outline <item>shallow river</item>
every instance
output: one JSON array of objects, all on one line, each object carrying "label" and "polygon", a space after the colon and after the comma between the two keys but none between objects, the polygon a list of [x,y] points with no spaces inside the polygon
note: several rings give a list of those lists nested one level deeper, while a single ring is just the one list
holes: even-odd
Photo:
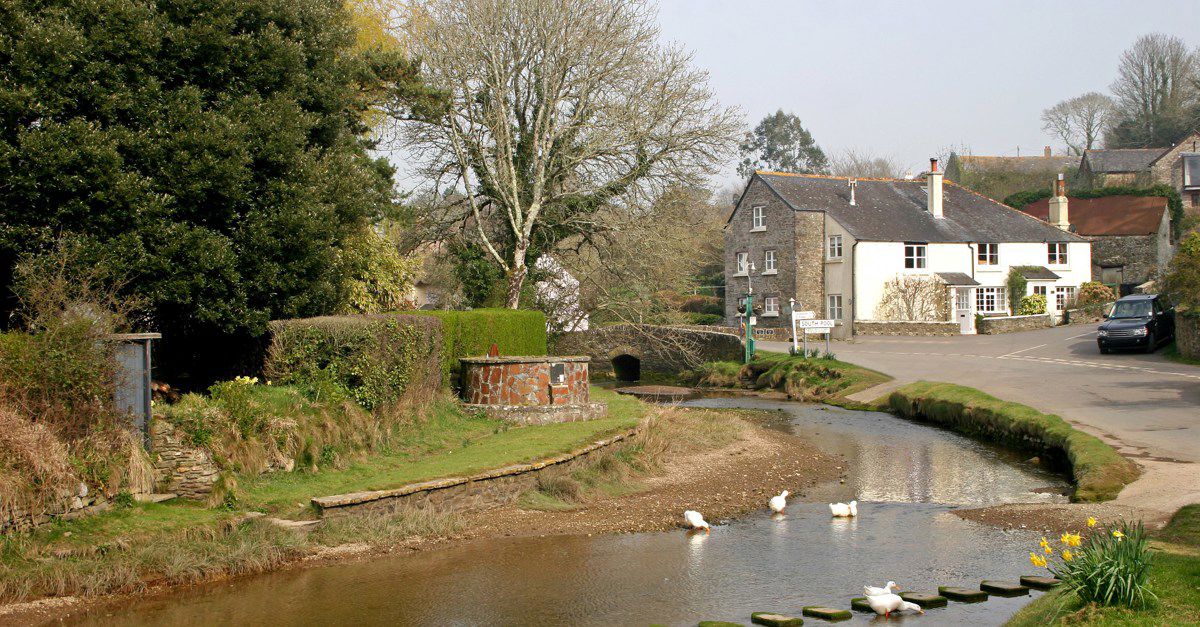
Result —
[{"label": "shallow river", "polygon": [[[689,405],[781,409],[789,416],[780,425],[845,458],[850,474],[844,485],[833,483],[806,492],[815,502],[794,502],[780,518],[760,512],[714,528],[708,537],[679,531],[590,537],[517,538],[482,542],[401,557],[266,575],[135,603],[116,611],[110,608],[82,620],[105,624],[238,625],[367,624],[446,625],[693,625],[700,620],[723,619],[747,623],[751,611],[799,612],[802,605],[824,604],[845,608],[865,583],[881,585],[890,578],[909,590],[934,591],[938,584],[976,586],[984,578],[1013,580],[1033,570],[1026,557],[1038,537],[1025,532],[1005,532],[963,521],[949,512],[956,506],[1015,501],[1064,500],[1065,481],[1003,451],[948,432],[878,413],[849,411],[831,407],[741,399],[703,399]],[[958,604],[890,622],[929,625],[999,625],[1030,599],[992,599],[982,604]],[[858,498],[859,518],[831,519],[824,501]],[[856,613],[854,623],[882,619]]]}]

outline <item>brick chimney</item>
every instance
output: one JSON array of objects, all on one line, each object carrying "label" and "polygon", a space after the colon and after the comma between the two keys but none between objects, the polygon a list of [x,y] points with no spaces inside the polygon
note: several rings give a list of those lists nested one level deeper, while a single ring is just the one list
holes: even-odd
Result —
[{"label": "brick chimney", "polygon": [[937,158],[930,158],[930,170],[927,175],[927,209],[935,218],[943,218],[943,173],[939,170]]},{"label": "brick chimney", "polygon": [[1044,149],[1044,157],[1048,158],[1052,156],[1051,146],[1045,146]]},{"label": "brick chimney", "polygon": [[1064,175],[1060,173],[1054,185],[1054,194],[1049,200],[1049,210],[1048,219],[1051,224],[1062,230],[1066,231],[1070,231],[1070,226],[1068,210],[1068,200],[1066,196]]}]

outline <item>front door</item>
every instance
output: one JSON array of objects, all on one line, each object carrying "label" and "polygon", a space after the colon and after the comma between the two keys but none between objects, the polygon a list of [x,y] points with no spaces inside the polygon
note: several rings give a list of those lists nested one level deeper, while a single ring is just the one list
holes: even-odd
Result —
[{"label": "front door", "polygon": [[963,287],[955,288],[956,296],[955,300],[956,306],[956,318],[960,325],[960,333],[965,334],[970,334],[974,333],[974,320],[971,314],[970,301],[970,288]]}]

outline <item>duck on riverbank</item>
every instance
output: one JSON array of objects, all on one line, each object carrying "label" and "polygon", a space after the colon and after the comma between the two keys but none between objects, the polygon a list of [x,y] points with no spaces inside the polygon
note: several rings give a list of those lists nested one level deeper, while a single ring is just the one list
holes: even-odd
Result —
[{"label": "duck on riverbank", "polygon": [[688,510],[683,513],[686,523],[693,529],[703,529],[707,534],[710,530],[709,522],[708,524],[699,512],[692,510]]},{"label": "duck on riverbank", "polygon": [[836,517],[853,517],[857,516],[857,501],[852,501],[848,504],[844,503],[830,503],[829,507],[833,516]]},{"label": "duck on riverbank", "polygon": [[776,513],[783,513],[786,506],[786,499],[789,494],[789,490],[783,490],[780,494],[770,498],[768,504],[771,510]]},{"label": "duck on riverbank", "polygon": [[877,596],[887,594],[893,594],[899,591],[900,587],[893,581],[889,581],[882,587],[865,586],[863,588],[865,596]]}]

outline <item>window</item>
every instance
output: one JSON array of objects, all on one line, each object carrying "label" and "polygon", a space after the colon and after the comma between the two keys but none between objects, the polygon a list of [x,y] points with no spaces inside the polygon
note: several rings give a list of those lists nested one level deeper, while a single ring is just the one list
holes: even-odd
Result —
[{"label": "window", "polygon": [[841,320],[843,313],[842,296],[837,294],[827,295],[827,315],[829,320]]},{"label": "window", "polygon": [[843,257],[843,250],[842,235],[833,235],[828,237],[827,242],[827,258],[832,259],[839,259]]},{"label": "window", "polygon": [[978,245],[977,260],[978,265],[998,265],[998,244],[994,243],[982,243]]},{"label": "window", "polygon": [[1053,265],[1067,265],[1068,261],[1068,244],[1064,242],[1053,242],[1047,244],[1048,250],[1048,264]]},{"label": "window", "polygon": [[764,316],[777,316],[779,313],[779,297],[766,297],[764,301]]},{"label": "window", "polygon": [[985,314],[1007,313],[1006,287],[980,287],[976,289],[976,309],[978,313]]},{"label": "window", "polygon": [[1196,188],[1200,188],[1200,154],[1186,154],[1182,156],[1183,166],[1183,185],[1185,189]]},{"label": "window", "polygon": [[748,271],[748,252],[737,252],[736,273],[738,275],[746,275]]},{"label": "window", "polygon": [[909,242],[904,244],[904,255],[905,253],[904,267],[908,269],[922,269],[926,267],[926,254],[927,244]]},{"label": "window", "polygon": [[764,269],[764,273],[773,273],[777,271],[776,264],[776,250],[765,250]]},{"label": "window", "polygon": [[1056,287],[1055,301],[1057,310],[1062,311],[1068,306],[1074,304],[1076,287]]},{"label": "window", "polygon": [[765,230],[765,206],[756,206],[752,208],[752,228],[756,230]]},{"label": "window", "polygon": [[1035,285],[1032,289],[1032,294],[1036,295],[1040,295],[1044,297],[1048,297],[1048,286],[1044,285]]}]

